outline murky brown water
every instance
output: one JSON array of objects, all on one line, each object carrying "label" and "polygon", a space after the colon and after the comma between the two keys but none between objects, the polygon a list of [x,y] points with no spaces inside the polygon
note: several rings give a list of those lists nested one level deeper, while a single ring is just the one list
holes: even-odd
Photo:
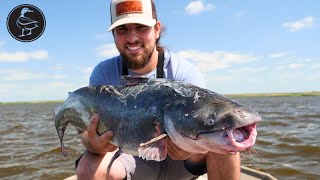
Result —
[{"label": "murky brown water", "polygon": [[[269,173],[280,179],[320,179],[320,133],[319,129],[320,125],[320,97],[262,97],[260,98],[241,98],[236,100],[247,105],[254,106],[255,110],[262,116],[263,120],[258,126],[258,135],[257,144],[253,147],[261,157],[261,162],[257,155],[253,154],[246,154],[242,156],[242,163],[247,166]],[[17,104],[15,105],[0,105],[0,179],[62,179],[74,174],[74,160],[82,153],[84,149],[77,134],[75,129],[71,126],[67,129],[64,142],[69,151],[69,155],[65,157],[61,155],[59,147],[59,140],[54,126],[52,117],[53,111],[59,104]]]},{"label": "murky brown water", "polygon": [[242,162],[250,167],[269,173],[280,179],[304,179],[313,180],[320,179],[320,130],[320,96],[314,97],[277,97],[249,98],[237,99],[247,105],[253,105],[256,111],[262,116],[263,120],[258,126],[258,133],[257,144],[253,147],[259,154],[262,161],[255,155],[249,156],[245,156],[246,160]]}]

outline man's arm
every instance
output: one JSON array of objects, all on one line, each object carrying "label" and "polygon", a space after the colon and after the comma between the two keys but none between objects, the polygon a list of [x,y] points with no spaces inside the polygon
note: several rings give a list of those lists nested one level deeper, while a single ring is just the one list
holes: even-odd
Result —
[{"label": "man's arm", "polygon": [[109,165],[117,147],[108,142],[113,138],[113,131],[108,131],[100,136],[97,134],[96,129],[98,124],[99,118],[98,114],[94,114],[89,123],[87,131],[83,132],[82,137],[82,141],[85,146],[87,150],[83,155],[79,161],[79,163],[76,169],[76,172],[78,180],[97,179],[125,179],[126,175],[126,171],[122,163],[116,159],[112,164],[111,168],[109,173],[107,173],[107,168],[109,168]]},{"label": "man's arm", "polygon": [[[211,152],[209,152],[206,154],[191,154],[177,147],[168,137],[167,142],[168,153],[172,159],[177,160],[186,160],[192,163],[193,164],[198,164],[198,166],[203,163],[206,163],[207,174],[208,176],[208,180],[239,180],[241,172],[240,171],[240,157],[239,153],[235,154],[236,155],[223,154],[219,154]],[[202,172],[201,168],[196,170],[201,170]]]},{"label": "man's arm", "polygon": [[206,158],[208,180],[235,180],[239,180],[241,172],[240,171],[240,156],[238,152],[236,155],[223,154],[219,154],[210,152],[211,153],[207,153]]}]

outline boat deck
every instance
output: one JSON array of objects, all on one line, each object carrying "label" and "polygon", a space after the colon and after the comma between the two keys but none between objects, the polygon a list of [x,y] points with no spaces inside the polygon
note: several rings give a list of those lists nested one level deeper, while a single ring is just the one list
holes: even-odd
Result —
[{"label": "boat deck", "polygon": [[[246,167],[242,166],[241,169],[241,180],[277,180],[276,178],[271,175],[267,173],[266,173],[256,170]],[[199,177],[197,180],[207,180],[207,176],[205,173],[204,175]],[[77,180],[77,176],[75,175],[70,177],[69,177],[64,180]]]}]

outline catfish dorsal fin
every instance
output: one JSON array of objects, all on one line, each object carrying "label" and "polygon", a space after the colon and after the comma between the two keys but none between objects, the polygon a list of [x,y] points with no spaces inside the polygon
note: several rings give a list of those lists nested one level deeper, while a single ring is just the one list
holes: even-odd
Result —
[{"label": "catfish dorsal fin", "polygon": [[121,85],[126,85],[130,86],[147,83],[149,79],[145,77],[135,76],[122,76],[121,79]]}]

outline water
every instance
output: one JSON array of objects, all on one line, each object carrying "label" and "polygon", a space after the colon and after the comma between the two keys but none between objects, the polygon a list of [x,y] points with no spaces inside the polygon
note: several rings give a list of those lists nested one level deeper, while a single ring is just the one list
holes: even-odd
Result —
[{"label": "water", "polygon": [[[256,111],[262,116],[263,120],[258,126],[258,137],[257,142],[253,149],[260,155],[245,153],[241,156],[243,165],[269,173],[280,179],[320,179],[320,133],[319,129],[320,125],[320,96],[314,97],[275,97],[243,98],[235,99],[238,101],[249,106],[253,106]],[[61,155],[59,147],[59,140],[55,130],[52,117],[53,111],[59,104],[30,104],[0,105],[0,179],[62,179],[74,174],[74,160],[82,153],[84,149],[78,136],[75,129],[71,126],[67,129],[64,142],[70,153],[65,157]]]},{"label": "water", "polygon": [[80,139],[77,134],[75,129],[71,126],[66,130],[69,135],[65,135],[65,142],[69,151],[69,155],[65,157],[61,155],[59,147],[59,140],[53,122],[53,110],[60,104],[21,104],[17,105],[0,105],[0,179],[62,179],[74,174],[74,170],[73,161],[80,155],[83,150]]},{"label": "water", "polygon": [[255,105],[254,109],[262,116],[263,121],[257,126],[258,133],[257,144],[253,147],[257,151],[261,158],[261,161],[257,155],[247,155],[243,156],[243,164],[271,174],[280,179],[320,179],[320,139],[319,137],[320,133],[319,129],[320,125],[320,96],[312,97],[272,97],[248,98],[238,99],[239,102],[248,105]]}]

